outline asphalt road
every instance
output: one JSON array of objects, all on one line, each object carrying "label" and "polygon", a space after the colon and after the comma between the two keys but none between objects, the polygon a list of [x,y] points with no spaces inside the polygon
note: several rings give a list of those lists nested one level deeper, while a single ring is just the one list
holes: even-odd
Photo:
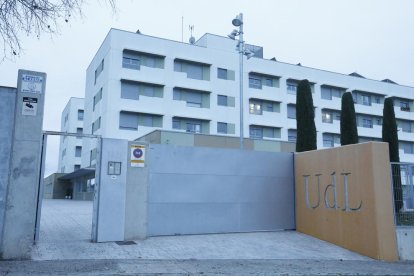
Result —
[{"label": "asphalt road", "polygon": [[119,260],[88,260],[34,261],[6,261],[0,262],[0,274],[3,275],[155,275],[165,274],[170,275],[414,275],[414,262],[400,262],[392,263],[377,261],[359,261],[321,260],[141,260]]}]

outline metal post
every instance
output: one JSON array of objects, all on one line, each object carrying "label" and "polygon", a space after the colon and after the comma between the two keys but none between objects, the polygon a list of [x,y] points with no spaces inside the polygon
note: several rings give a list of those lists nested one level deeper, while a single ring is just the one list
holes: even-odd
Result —
[{"label": "metal post", "polygon": [[243,29],[243,15],[241,12],[240,15],[241,24],[239,27],[239,44],[240,74],[240,149],[244,149],[244,132],[243,111],[243,62],[244,50]]},{"label": "metal post", "polygon": [[39,241],[40,231],[40,226],[41,212],[42,204],[44,189],[44,174],[46,157],[47,139],[47,134],[42,134],[42,139],[40,165],[40,169],[38,183],[38,191],[36,209],[35,223],[34,244],[35,244]]}]

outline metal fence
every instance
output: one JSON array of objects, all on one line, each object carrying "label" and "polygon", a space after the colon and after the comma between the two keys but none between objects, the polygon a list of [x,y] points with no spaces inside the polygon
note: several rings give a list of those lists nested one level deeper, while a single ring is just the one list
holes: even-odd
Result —
[{"label": "metal fence", "polygon": [[391,171],[392,175],[391,180],[394,196],[395,220],[397,226],[414,226],[414,163],[396,163],[392,162],[391,165]]}]

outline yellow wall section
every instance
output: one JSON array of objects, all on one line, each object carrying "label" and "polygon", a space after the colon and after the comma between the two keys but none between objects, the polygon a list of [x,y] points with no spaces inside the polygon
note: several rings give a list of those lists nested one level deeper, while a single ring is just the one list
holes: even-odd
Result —
[{"label": "yellow wall section", "polygon": [[[376,142],[359,144],[295,154],[296,194],[296,215],[297,231],[302,232],[370,257],[383,260],[398,260],[393,212],[392,197],[390,182],[390,167],[387,144]],[[308,182],[308,205],[306,199],[306,178]],[[345,182],[348,186],[348,199],[346,201]],[[334,183],[336,183],[336,205],[335,207]],[[320,186],[318,191],[318,174]]]}]

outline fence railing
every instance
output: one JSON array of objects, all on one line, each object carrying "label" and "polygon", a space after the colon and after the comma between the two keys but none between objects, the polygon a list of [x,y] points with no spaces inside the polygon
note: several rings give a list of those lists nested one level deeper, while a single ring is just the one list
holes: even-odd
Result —
[{"label": "fence railing", "polygon": [[394,196],[395,220],[397,226],[414,226],[414,163],[397,163],[391,162],[391,183]]}]

